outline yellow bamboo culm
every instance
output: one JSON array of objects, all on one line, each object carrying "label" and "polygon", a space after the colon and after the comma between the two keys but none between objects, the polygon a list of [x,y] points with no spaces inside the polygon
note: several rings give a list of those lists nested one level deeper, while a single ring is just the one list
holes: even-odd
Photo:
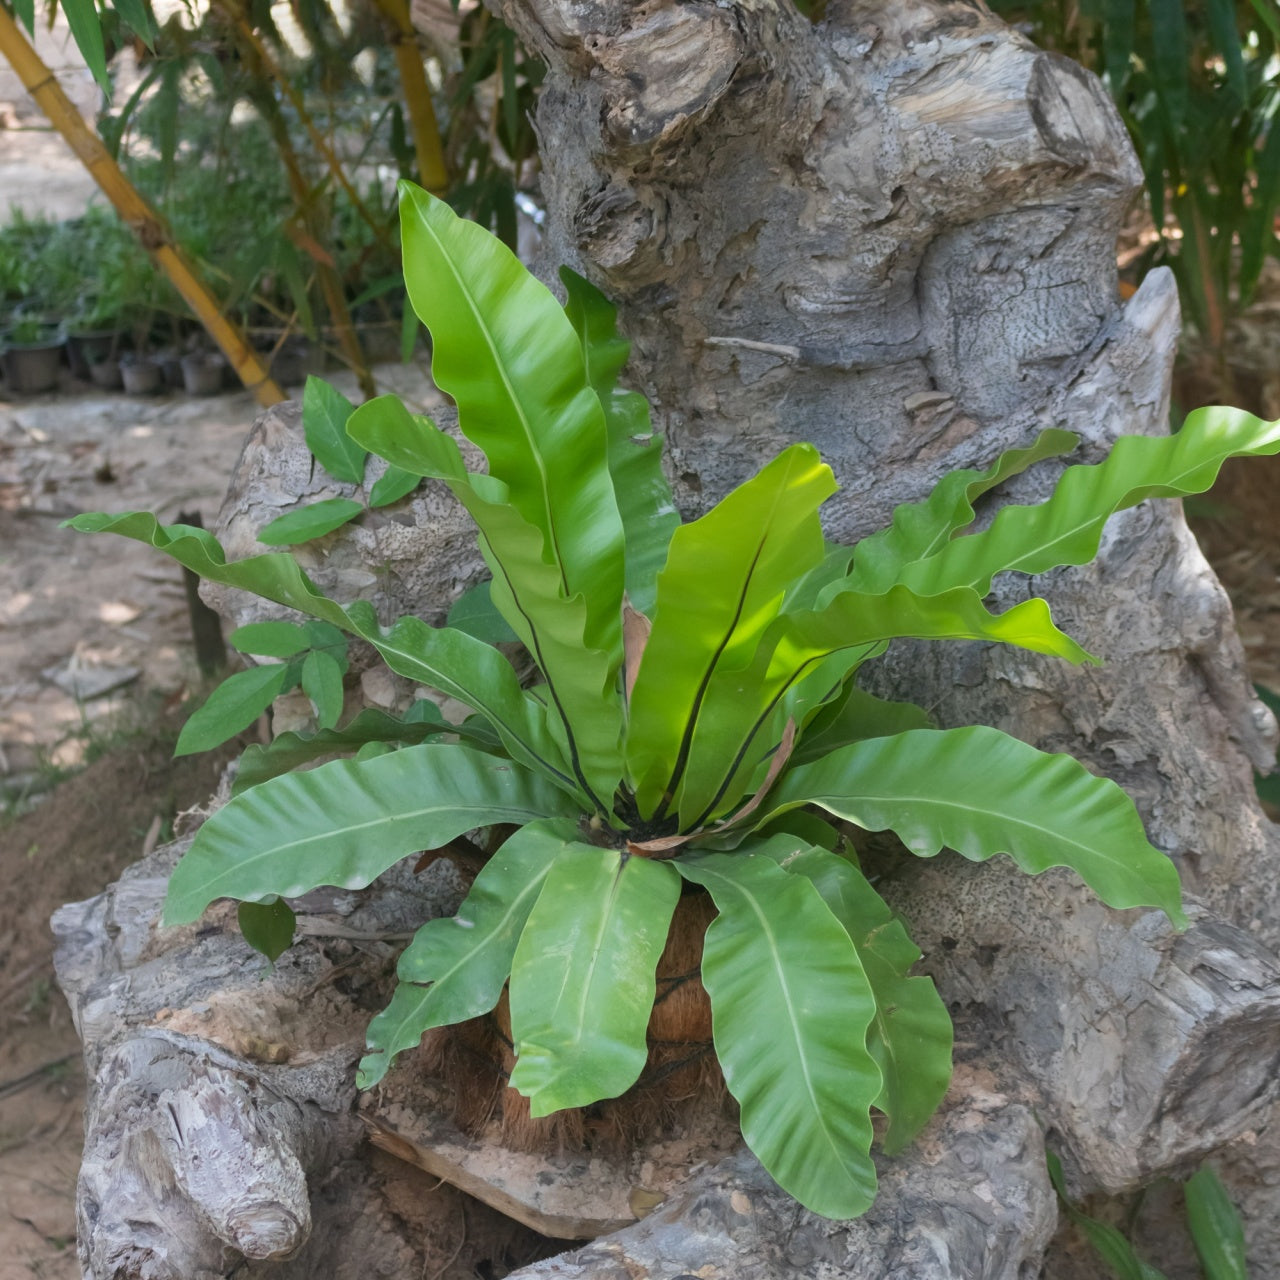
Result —
[{"label": "yellow bamboo culm", "polygon": [[375,0],[376,5],[395,29],[394,52],[403,90],[422,186],[433,194],[443,196],[448,184],[448,174],[441,140],[417,35],[411,22],[409,0]]},{"label": "yellow bamboo culm", "polygon": [[0,5],[0,50],[28,91],[189,306],[232,365],[243,384],[265,408],[286,398],[238,329],[221,312],[218,305],[171,239],[161,219],[125,176],[95,132],[87,124],[11,16]]}]

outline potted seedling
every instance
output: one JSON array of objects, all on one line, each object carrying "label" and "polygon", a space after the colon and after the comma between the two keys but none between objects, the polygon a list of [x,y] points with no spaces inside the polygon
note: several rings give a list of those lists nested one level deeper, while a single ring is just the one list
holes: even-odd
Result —
[{"label": "potted seedling", "polygon": [[0,334],[0,361],[8,389],[17,394],[30,396],[57,388],[65,343],[64,337],[55,323],[36,316],[14,317],[9,327]]}]

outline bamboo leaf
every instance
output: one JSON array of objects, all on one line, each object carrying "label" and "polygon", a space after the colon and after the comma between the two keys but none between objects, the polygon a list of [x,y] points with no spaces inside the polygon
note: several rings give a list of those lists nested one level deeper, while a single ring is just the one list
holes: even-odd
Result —
[{"label": "bamboo leaf", "polygon": [[1183,0],[1148,0],[1152,48],[1153,84],[1172,128],[1179,131],[1186,120],[1189,94],[1188,73],[1190,58]]},{"label": "bamboo leaf", "polygon": [[148,0],[113,0],[112,6],[127,25],[148,47],[154,51],[156,37],[158,33],[154,17]]},{"label": "bamboo leaf", "polygon": [[354,409],[350,401],[327,382],[315,376],[307,376],[303,397],[303,423],[306,442],[313,455],[334,478],[357,485],[363,482],[366,454],[346,433],[346,424]]},{"label": "bamboo leaf", "polygon": [[29,33],[34,37],[35,7],[35,0],[14,0],[14,13],[26,28]]},{"label": "bamboo leaf", "polygon": [[1222,57],[1226,73],[1226,83],[1234,102],[1230,105],[1236,109],[1244,105],[1247,94],[1246,76],[1242,50],[1242,39],[1236,22],[1236,7],[1233,0],[1206,0],[1206,13],[1208,24],[1217,53]]},{"label": "bamboo leaf", "polygon": [[850,937],[807,878],[788,874],[766,856],[739,853],[703,855],[676,863],[682,876],[709,889],[718,911],[705,936],[702,976],[712,1003],[714,1044],[729,1090],[741,1105],[741,1129],[746,1142],[780,1186],[813,1211],[832,1218],[849,1218],[865,1212],[875,1198],[876,1176],[869,1154],[872,1132],[869,1108],[881,1091],[880,1071],[864,1044],[874,1013],[874,995]]},{"label": "bamboo leaf", "polygon": [[[435,705],[426,699],[420,699],[410,710],[416,718],[397,718],[374,708],[366,709],[341,729],[323,729],[309,736],[289,731],[279,735],[268,745],[250,745],[240,757],[232,791],[234,795],[324,756],[355,752],[371,743],[399,743],[415,745],[435,736],[458,731],[456,727],[444,721]],[[433,714],[422,714],[428,707]]]},{"label": "bamboo leaf", "polygon": [[924,501],[896,506],[889,527],[860,541],[852,552],[852,561],[847,581],[831,584],[815,603],[819,607],[842,589],[853,589],[873,595],[887,591],[900,580],[902,567],[937,553],[959,532],[969,526],[975,518],[973,504],[978,498],[1039,461],[1071,452],[1079,443],[1079,436],[1070,431],[1052,429],[1044,431],[1030,447],[1006,451],[986,470],[961,470],[946,474]]},{"label": "bamboo leaf", "polygon": [[344,700],[343,685],[343,668],[332,655],[322,650],[312,650],[307,656],[302,666],[301,679],[303,691],[314,706],[319,726],[322,730],[334,728],[341,715]]},{"label": "bamboo leaf", "polygon": [[1134,49],[1136,22],[1136,0],[1103,0],[1103,29],[1104,63],[1113,96],[1118,97],[1128,78],[1130,61]]},{"label": "bamboo leaf", "polygon": [[334,498],[315,502],[272,520],[259,531],[258,540],[267,545],[290,546],[307,542],[330,533],[363,513],[365,507],[360,503],[346,498]]},{"label": "bamboo leaf", "polygon": [[802,724],[838,684],[851,676],[860,663],[880,652],[883,642],[899,637],[982,640],[1008,644],[1078,662],[1095,660],[1054,625],[1046,602],[1035,597],[996,616],[987,611],[976,591],[962,587],[936,595],[919,595],[901,584],[876,597],[848,590],[836,596],[820,611],[787,612],[773,623],[746,669],[717,672],[710,682],[692,751],[706,767],[690,774],[680,800],[681,825],[690,830],[734,805],[789,717]]},{"label": "bamboo leaf", "polygon": [[603,407],[608,435],[608,461],[624,529],[626,566],[625,586],[632,607],[640,613],[650,614],[654,601],[657,575],[664,565],[671,538],[681,521],[662,467],[662,437],[652,430],[648,401],[639,393],[618,388],[617,381],[630,352],[630,344],[617,333],[616,310],[596,287],[568,267],[561,267],[559,275],[567,293],[565,311],[580,341],[588,379]]},{"label": "bamboo leaf", "polygon": [[[736,489],[699,520],[679,527],[672,538],[667,563],[659,579],[652,628],[631,696],[626,751],[628,773],[634,785],[640,813],[646,818],[674,801],[677,788],[688,785],[685,776],[706,690],[718,670],[742,670],[751,660],[765,630],[777,615],[793,577],[820,562],[824,547],[817,508],[836,489],[832,474],[811,445],[792,445],[753,478]],[[698,768],[693,785],[707,786]]]},{"label": "bamboo leaf", "polygon": [[107,71],[105,49],[100,20],[94,0],[59,0],[76,44],[98,84],[110,99],[112,88]]},{"label": "bamboo leaf", "polygon": [[304,628],[296,624],[282,621],[270,621],[247,624],[236,629],[228,638],[231,645],[240,652],[253,655],[286,658],[294,656],[310,647],[310,641]]},{"label": "bamboo leaf", "polygon": [[459,744],[428,743],[362,762],[339,760],[307,771],[274,778],[238,795],[201,826],[192,845],[171,876],[164,915],[166,925],[195,921],[213,899],[228,896],[247,901],[264,901],[272,895],[295,898],[323,884],[352,889],[364,887],[401,858],[422,849],[438,847],[471,828],[498,823],[524,824],[545,816],[573,813],[572,804],[549,784],[527,770]]},{"label": "bamboo leaf", "polygon": [[922,954],[893,912],[854,864],[824,849],[771,840],[771,854],[787,872],[807,878],[852,939],[874,995],[876,1010],[868,1031],[867,1048],[882,1073],[882,1088],[872,1105],[890,1120],[882,1145],[890,1155],[902,1150],[929,1121],[944,1097],[951,1077],[953,1032],[950,1014],[929,977],[908,975]]},{"label": "bamboo leaf", "polygon": [[518,1056],[509,1084],[528,1097],[533,1117],[619,1095],[635,1082],[647,1058],[646,1030],[656,993],[655,971],[680,891],[680,877],[671,865],[579,842],[567,844],[557,856],[518,943],[512,963],[510,994],[512,1035]]},{"label": "bamboo leaf", "polygon": [[273,963],[292,945],[295,930],[296,918],[292,908],[279,897],[264,903],[244,902],[239,904],[237,915],[239,928],[247,943]]},{"label": "bamboo leaf", "polygon": [[253,668],[230,675],[216,687],[205,702],[184,724],[174,750],[175,758],[212,749],[252,725],[284,688],[288,672],[284,665],[272,664]]},{"label": "bamboo leaf", "polygon": [[515,949],[531,910],[556,859],[577,837],[577,824],[568,818],[534,821],[513,834],[482,868],[455,916],[430,921],[419,930],[397,963],[398,984],[388,1007],[371,1021],[367,1037],[369,1053],[360,1063],[357,1085],[366,1090],[382,1080],[397,1054],[416,1045],[426,1030],[478,1017],[494,1008],[510,973]]},{"label": "bamboo leaf", "polygon": [[488,457],[490,474],[507,486],[511,505],[542,537],[541,555],[558,573],[566,600],[581,595],[587,612],[583,644],[621,661],[620,612],[624,573],[624,536],[607,460],[605,419],[598,399],[587,382],[576,333],[549,291],[528,272],[510,250],[477,225],[460,220],[447,205],[408,183],[400,184],[406,284],[413,307],[433,336],[432,372],[438,386],[457,402],[460,428]]},{"label": "bamboo leaf", "polygon": [[1196,1172],[1184,1185],[1188,1229],[1205,1272],[1206,1280],[1249,1280],[1243,1225],[1238,1211],[1232,1202],[1223,1183],[1211,1167],[1205,1166]]},{"label": "bamboo leaf", "polygon": [[1280,452],[1280,422],[1268,423],[1241,410],[1215,407],[1193,411],[1176,434],[1166,437],[1122,436],[1104,461],[1096,465],[1067,468],[1049,501],[1033,506],[1009,506],[999,513],[987,531],[953,539],[942,550],[903,569],[900,580],[920,593],[932,593],[967,585],[986,595],[993,575],[1007,570],[1035,574],[1063,565],[1087,564],[1096,555],[1103,527],[1110,515],[1150,498],[1181,497],[1205,491],[1213,484],[1222,462],[1229,457],[1271,455]]},{"label": "bamboo leaf", "polygon": [[455,630],[432,628],[414,616],[402,618],[389,629],[382,628],[371,605],[360,600],[345,608],[321,594],[289,553],[270,553],[228,563],[215,537],[203,529],[183,525],[161,526],[149,512],[116,515],[97,513],[78,516],[65,524],[82,532],[112,532],[147,543],[207,579],[249,591],[303,612],[366,640],[376,648],[392,670],[468,704],[495,728],[512,757],[556,779],[571,794],[579,786],[566,770],[562,750],[548,732],[545,708],[522,690],[511,664],[493,647]]},{"label": "bamboo leaf", "polygon": [[796,805],[813,803],[868,830],[893,830],[913,854],[931,858],[945,846],[973,861],[984,861],[1003,851],[1023,870],[1033,875],[1056,865],[1072,868],[1104,902],[1113,907],[1155,906],[1163,909],[1178,929],[1186,926],[1177,871],[1169,858],[1147,842],[1141,821],[1128,795],[1112,781],[1092,775],[1070,755],[1049,755],[992,728],[977,726],[948,730],[915,730],[838,749],[819,761],[793,768],[773,791],[760,824]]}]

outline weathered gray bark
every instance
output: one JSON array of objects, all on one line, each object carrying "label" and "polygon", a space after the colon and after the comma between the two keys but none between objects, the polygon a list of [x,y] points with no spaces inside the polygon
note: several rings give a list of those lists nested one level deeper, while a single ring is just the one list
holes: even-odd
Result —
[{"label": "weathered gray bark", "polygon": [[[827,23],[815,28],[775,0],[609,2],[502,0],[502,13],[550,63],[540,114],[549,207],[548,264],[569,261],[620,304],[622,326],[635,342],[631,374],[653,401],[683,508],[695,515],[794,438],[817,442],[844,487],[830,507],[830,533],[852,539],[883,525],[895,503],[919,497],[948,469],[985,462],[1051,424],[1078,430],[1092,459],[1120,432],[1164,432],[1178,309],[1171,279],[1157,272],[1122,309],[1115,293],[1114,236],[1141,177],[1121,124],[1098,83],[1068,62],[1039,52],[977,6],[957,0],[829,3]],[[734,1275],[1028,1276],[1036,1273],[1054,1215],[1029,1108],[1050,1128],[1077,1190],[1123,1191],[1164,1172],[1178,1173],[1243,1134],[1226,1165],[1245,1199],[1256,1273],[1280,1274],[1279,1140],[1269,1137],[1280,1074],[1280,968],[1270,951],[1280,937],[1280,845],[1252,799],[1250,764],[1271,758],[1276,726],[1251,696],[1225,598],[1172,505],[1139,508],[1113,523],[1096,567],[1057,573],[1041,584],[1061,623],[1107,663],[1099,672],[981,646],[900,647],[880,665],[879,686],[931,706],[942,724],[993,723],[1045,748],[1068,750],[1125,784],[1200,903],[1192,930],[1179,938],[1153,913],[1106,911],[1062,874],[1026,881],[997,864],[976,868],[955,859],[887,862],[885,889],[907,916],[947,1000],[966,1013],[968,1073],[992,1072],[991,1106],[956,1095],[911,1153],[885,1166],[882,1200],[861,1224],[822,1225],[798,1213],[743,1157],[703,1175],[654,1216],[573,1258],[536,1265],[523,1275],[666,1276],[725,1264]],[[468,573],[455,516],[426,497],[401,582],[360,582],[378,538],[339,540],[328,566],[351,587],[437,615]],[[251,440],[226,524],[250,536],[272,493],[308,492],[276,454],[277,422]],[[135,1060],[146,1099],[153,1044],[122,1058],[104,1027],[104,1048],[89,1050],[97,1090],[136,1089],[120,1066]],[[305,1124],[280,1139],[304,1172],[346,1131],[336,1095],[318,1139]],[[229,1211],[204,1207],[198,1256],[242,1239]],[[253,1074],[234,1088],[261,1130],[281,1111]],[[96,1105],[88,1141],[116,1160],[111,1116]],[[1052,466],[1009,487],[1014,498],[1043,494]],[[294,1238],[283,1214],[265,1209],[281,1240]],[[171,1009],[195,1001],[184,975]],[[1026,583],[1002,584],[1005,603],[1026,595]]]}]

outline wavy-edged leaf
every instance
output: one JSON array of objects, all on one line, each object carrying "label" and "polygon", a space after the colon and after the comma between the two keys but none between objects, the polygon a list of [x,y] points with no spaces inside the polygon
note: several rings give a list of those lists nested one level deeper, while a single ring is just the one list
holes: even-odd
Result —
[{"label": "wavy-edged leaf", "polygon": [[567,845],[559,852],[522,933],[512,962],[510,992],[511,1026],[517,1060],[509,1084],[528,1098],[534,1118],[621,1094],[635,1082],[647,1058],[646,1031],[656,992],[655,972],[680,892],[680,877],[671,865],[579,842]]},{"label": "wavy-edged leaf", "polygon": [[489,592],[494,605],[533,656],[545,678],[572,768],[599,811],[605,813],[621,778],[621,707],[615,694],[619,655],[585,645],[588,606],[580,594],[567,599],[558,570],[544,560],[538,533],[508,501],[508,488],[491,476],[468,474],[457,444],[426,418],[412,415],[396,397],[388,396],[372,400],[355,412],[348,425],[354,437],[390,461],[406,460],[423,473],[445,481],[479,526],[481,550],[493,574]]},{"label": "wavy-edged leaf", "polygon": [[433,336],[432,372],[437,385],[456,400],[460,429],[489,459],[489,474],[506,484],[512,506],[543,537],[542,558],[558,572],[566,600],[582,594],[587,612],[583,644],[621,659],[620,612],[624,578],[624,534],[608,465],[605,420],[599,399],[588,384],[576,333],[552,295],[503,244],[478,225],[458,218],[447,204],[402,181],[400,208],[406,284],[412,306]]},{"label": "wavy-edged leaf", "polygon": [[782,870],[769,856],[741,852],[682,858],[676,865],[683,876],[709,889],[719,913],[706,932],[701,976],[711,999],[715,1048],[729,1089],[741,1106],[741,1127],[744,1140],[781,1187],[812,1211],[831,1218],[850,1218],[865,1212],[875,1198],[876,1173],[869,1155],[872,1131],[869,1109],[882,1090],[879,1069],[866,1048],[866,1035],[874,1014],[874,996],[851,939],[809,880]]},{"label": "wavy-edged leaf", "polygon": [[642,394],[618,388],[617,381],[630,352],[630,343],[617,333],[616,309],[596,287],[566,266],[558,272],[567,294],[565,311],[580,340],[588,379],[603,407],[608,434],[608,465],[611,472],[625,536],[625,590],[634,610],[649,614],[654,604],[657,575],[665,563],[670,541],[681,520],[662,466],[662,436],[653,431],[648,402]]},{"label": "wavy-edged leaf", "polygon": [[900,921],[856,866],[826,849],[797,845],[791,853],[776,839],[769,846],[786,871],[808,878],[852,939],[875,997],[876,1011],[868,1031],[867,1047],[881,1071],[882,1089],[872,1105],[890,1119],[882,1144],[890,1155],[902,1150],[929,1121],[944,1097],[951,1077],[953,1033],[951,1017],[931,978],[909,974],[922,954]]},{"label": "wavy-edged leaf", "polygon": [[973,501],[1041,460],[1070,453],[1080,443],[1077,433],[1054,428],[1042,432],[1030,446],[1008,450],[985,470],[958,470],[943,477],[924,501],[899,505],[895,510],[889,527],[860,541],[852,552],[848,579],[841,585],[829,586],[823,604],[839,589],[852,589],[871,594],[886,592],[898,581],[902,567],[940,551],[954,535],[970,525],[975,517]]},{"label": "wavy-edged leaf", "polygon": [[434,848],[475,827],[500,823],[523,825],[542,817],[573,814],[568,798],[529,770],[458,744],[427,743],[367,761],[339,760],[308,771],[277,777],[238,795],[206,821],[171,876],[164,912],[165,924],[182,924],[195,920],[219,896],[259,902],[272,896],[297,897],[323,884],[352,889],[364,887],[401,858],[423,849]]},{"label": "wavy-edged leaf", "polygon": [[379,508],[396,502],[407,496],[417,488],[423,479],[422,475],[391,465],[373,485],[369,495],[369,505],[373,508]]},{"label": "wavy-edged leaf", "polygon": [[238,905],[237,918],[241,933],[247,943],[273,963],[292,945],[296,922],[295,914],[290,906],[279,897],[266,902],[243,902]]},{"label": "wavy-edged leaf", "polygon": [[288,675],[288,668],[278,663],[250,668],[229,676],[214,689],[204,703],[184,724],[174,750],[175,757],[198,753],[216,747],[253,724],[284,688]]},{"label": "wavy-edged leaf", "polygon": [[302,689],[314,706],[319,726],[322,730],[332,729],[340,718],[344,702],[343,679],[343,668],[333,656],[324,650],[311,650],[304,661],[301,673]]},{"label": "wavy-edged leaf", "polygon": [[870,831],[891,830],[919,857],[934,857],[945,845],[975,863],[1006,852],[1023,871],[1034,874],[1056,866],[1071,867],[1107,905],[1119,908],[1153,906],[1163,909],[1178,929],[1186,926],[1177,871],[1169,858],[1148,843],[1140,817],[1126,793],[1111,780],[1095,776],[1069,755],[1044,753],[993,728],[976,726],[945,730],[914,730],[892,737],[867,740],[834,751],[821,760],[791,769],[769,797],[762,822],[789,808],[811,802]]},{"label": "wavy-edged leaf", "polygon": [[321,594],[289,553],[271,553],[227,563],[222,547],[209,531],[185,525],[162,526],[147,511],[113,515],[97,513],[78,516],[65,524],[82,532],[111,532],[147,543],[209,580],[240,588],[306,613],[372,643],[393,671],[436,689],[472,707],[495,728],[512,757],[552,777],[573,794],[579,787],[567,770],[560,747],[548,732],[545,708],[521,689],[513,667],[495,648],[458,631],[433,628],[414,616],[404,617],[387,630],[381,627],[369,602],[357,601],[345,608]]},{"label": "wavy-edged leaf", "polygon": [[879,699],[850,681],[840,695],[812,719],[792,756],[792,766],[820,758],[838,747],[871,738],[892,736],[913,729],[925,729],[936,727],[927,711],[911,702]]},{"label": "wavy-edged leaf", "polygon": [[365,509],[361,503],[346,498],[332,498],[318,501],[274,519],[259,530],[258,540],[266,545],[288,546],[297,545],[327,535],[363,513]]},{"label": "wavy-edged leaf", "polygon": [[367,454],[346,434],[346,423],[355,408],[350,401],[327,382],[315,376],[307,376],[303,397],[303,423],[306,442],[312,454],[334,478],[354,484],[362,484]]},{"label": "wavy-edged leaf", "polygon": [[[719,670],[741,670],[749,663],[795,577],[821,561],[824,546],[817,508],[835,489],[834,477],[812,445],[794,444],[698,520],[677,529],[671,541],[667,563],[659,578],[652,628],[631,696],[626,749],[627,767],[641,814],[647,817],[670,806],[685,780],[695,733],[709,685]],[[739,694],[755,706],[753,689]],[[707,785],[699,768],[693,786]]]},{"label": "wavy-edged leaf", "polygon": [[448,625],[492,644],[512,642],[518,639],[510,625],[494,605],[491,592],[491,580],[483,580],[460,595],[449,611],[447,619]]},{"label": "wavy-edged leaf", "polygon": [[879,596],[847,591],[835,596],[823,610],[786,613],[773,623],[746,669],[718,672],[710,682],[693,749],[706,767],[693,774],[681,797],[681,825],[691,830],[733,806],[790,717],[799,723],[866,659],[879,653],[883,642],[896,638],[979,640],[1008,644],[1078,662],[1096,661],[1053,624],[1048,604],[1036,597],[999,614],[990,614],[975,591],[961,587],[936,595],[919,595],[900,584]]},{"label": "wavy-edged leaf", "polygon": [[1184,1183],[1187,1225],[1207,1280],[1249,1280],[1243,1224],[1240,1215],[1221,1180],[1212,1168],[1204,1166]]},{"label": "wavy-edged leaf", "polygon": [[304,628],[298,624],[280,621],[247,624],[236,629],[228,638],[228,643],[240,652],[257,656],[266,656],[284,658],[295,656],[310,647],[310,640]]},{"label": "wavy-edged leaf", "polygon": [[234,795],[324,756],[356,752],[371,743],[397,743],[416,745],[436,736],[458,732],[458,728],[444,721],[432,703],[424,699],[414,704],[414,708],[431,707],[435,716],[412,719],[395,717],[375,708],[366,709],[341,729],[324,729],[308,735],[290,731],[279,735],[268,745],[253,744],[241,755],[232,789]]},{"label": "wavy-edged leaf", "polygon": [[389,1006],[372,1020],[367,1033],[368,1054],[360,1063],[357,1084],[362,1089],[370,1088],[383,1078],[397,1054],[416,1045],[426,1030],[480,1016],[494,1008],[511,971],[514,952],[527,918],[559,853],[578,838],[577,823],[566,818],[534,821],[513,834],[481,869],[455,916],[432,920],[419,929],[397,964],[398,983]]},{"label": "wavy-edged leaf", "polygon": [[1103,527],[1112,514],[1149,498],[1180,497],[1202,492],[1212,486],[1222,462],[1229,457],[1271,455],[1280,452],[1280,422],[1267,423],[1244,411],[1216,406],[1193,411],[1176,434],[1165,437],[1122,436],[1100,464],[1067,468],[1049,499],[1038,505],[1005,507],[986,531],[952,539],[940,552],[905,567],[900,580],[921,593],[933,593],[966,585],[985,595],[995,574],[1011,570],[1035,575],[1062,565],[1084,565],[1096,556]]}]

